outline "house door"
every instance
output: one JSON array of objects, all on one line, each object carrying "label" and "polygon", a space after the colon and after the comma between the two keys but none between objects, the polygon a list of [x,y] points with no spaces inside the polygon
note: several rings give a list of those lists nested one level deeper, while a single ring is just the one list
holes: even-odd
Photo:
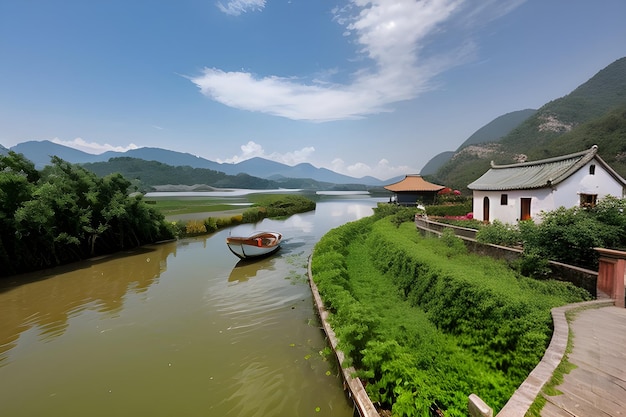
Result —
[{"label": "house door", "polygon": [[521,198],[521,207],[520,220],[527,220],[531,219],[531,198]]},{"label": "house door", "polygon": [[485,222],[489,222],[490,212],[489,214],[490,206],[489,199],[488,197],[484,197],[483,202],[483,221]]}]

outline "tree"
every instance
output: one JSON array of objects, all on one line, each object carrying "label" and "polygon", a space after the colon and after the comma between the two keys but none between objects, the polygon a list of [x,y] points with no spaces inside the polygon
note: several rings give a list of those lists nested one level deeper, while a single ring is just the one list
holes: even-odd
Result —
[{"label": "tree", "polygon": [[100,178],[78,165],[71,164],[57,157],[51,157],[52,164],[39,172],[22,155],[11,154],[0,158],[0,230],[0,275],[8,275],[79,260],[91,256],[127,249],[160,240],[175,237],[162,214],[145,204],[141,197],[129,197],[128,192],[131,183],[119,174],[113,174]]}]

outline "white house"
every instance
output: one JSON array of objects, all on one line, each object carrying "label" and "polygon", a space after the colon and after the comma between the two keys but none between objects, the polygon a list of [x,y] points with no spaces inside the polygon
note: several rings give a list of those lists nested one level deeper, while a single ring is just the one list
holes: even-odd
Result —
[{"label": "white house", "polygon": [[508,165],[492,165],[488,171],[467,187],[473,191],[473,213],[475,219],[486,221],[498,220],[505,223],[513,224],[520,220],[533,219],[540,222],[539,214],[543,211],[552,211],[562,206],[568,208],[579,206],[594,206],[599,199],[609,195],[619,198],[626,197],[626,180],[619,175],[604,161],[597,154],[598,148],[595,144],[590,150],[542,160]]}]

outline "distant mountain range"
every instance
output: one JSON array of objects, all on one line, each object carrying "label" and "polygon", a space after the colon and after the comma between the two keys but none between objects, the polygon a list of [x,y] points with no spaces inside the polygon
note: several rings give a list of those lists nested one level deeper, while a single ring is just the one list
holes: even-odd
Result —
[{"label": "distant mountain range", "polygon": [[[337,184],[357,184],[371,186],[381,186],[399,181],[403,177],[396,177],[383,181],[370,176],[356,178],[337,173],[325,168],[317,168],[307,162],[292,166],[261,158],[253,158],[234,164],[214,162],[188,153],[184,153],[158,148],[145,147],[122,152],[109,151],[98,155],[91,154],[45,140],[43,141],[29,141],[18,144],[10,148],[14,152],[23,154],[26,158],[33,162],[38,170],[50,164],[50,157],[54,155],[70,163],[83,164],[105,162],[112,158],[126,157],[150,161],[154,161],[173,166],[186,166],[212,170],[222,172],[228,175],[247,174],[255,177],[272,180],[277,180],[289,178],[312,179],[318,182]],[[0,153],[7,153],[9,149],[0,146]]]},{"label": "distant mountain range", "polygon": [[[626,176],[626,58],[621,58],[601,70],[593,77],[566,96],[551,101],[537,110],[527,109],[504,114],[479,129],[469,137],[455,150],[435,155],[420,172],[431,181],[461,190],[489,169],[491,159],[499,163],[515,163],[521,159],[535,160],[585,150],[597,143],[600,156],[622,176]],[[48,141],[30,141],[16,145],[10,149],[25,156],[39,169],[50,163],[50,156],[55,155],[71,163],[84,164],[105,162],[112,158],[127,157],[179,167],[185,166],[218,171],[232,176],[242,174],[267,180],[286,183],[286,179],[310,179],[316,182],[328,184],[355,184],[378,187],[400,181],[402,176],[382,181],[373,177],[354,178],[323,168],[317,168],[307,163],[290,166],[261,158],[254,158],[235,164],[219,163],[189,154],[157,148],[142,148],[121,152],[108,152],[98,155],[90,154]],[[7,148],[0,145],[0,154],[8,152]]]}]

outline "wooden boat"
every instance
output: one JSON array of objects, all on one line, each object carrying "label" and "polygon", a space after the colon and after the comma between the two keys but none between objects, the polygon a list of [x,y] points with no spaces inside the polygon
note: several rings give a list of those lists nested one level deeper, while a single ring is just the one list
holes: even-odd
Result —
[{"label": "wooden boat", "polygon": [[279,249],[282,238],[281,234],[277,232],[258,232],[246,237],[229,236],[226,240],[227,245],[232,252],[241,259],[246,259],[270,255]]}]

